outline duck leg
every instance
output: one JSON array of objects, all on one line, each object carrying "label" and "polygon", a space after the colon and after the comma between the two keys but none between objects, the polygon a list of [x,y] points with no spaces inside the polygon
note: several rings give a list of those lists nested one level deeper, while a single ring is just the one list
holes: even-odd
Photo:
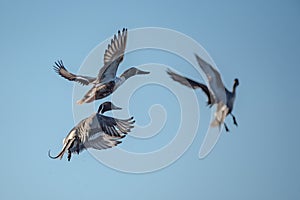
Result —
[{"label": "duck leg", "polygon": [[224,125],[226,132],[229,132],[229,130],[225,122]]},{"label": "duck leg", "polygon": [[71,158],[71,156],[72,154],[70,150],[68,150],[68,157],[67,158],[69,162]]},{"label": "duck leg", "polygon": [[233,119],[234,125],[238,126],[235,116],[231,113],[229,114],[231,115]]},{"label": "duck leg", "polygon": [[76,147],[76,151],[78,155],[80,152],[80,144],[79,139],[80,138],[76,137],[77,144]]}]

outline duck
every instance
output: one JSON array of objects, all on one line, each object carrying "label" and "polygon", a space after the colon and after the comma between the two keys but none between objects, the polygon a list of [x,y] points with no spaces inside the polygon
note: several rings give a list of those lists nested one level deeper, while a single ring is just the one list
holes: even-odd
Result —
[{"label": "duck", "polygon": [[103,67],[99,71],[97,77],[93,77],[74,74],[68,71],[64,65],[62,60],[57,61],[53,67],[55,72],[64,78],[70,81],[74,81],[79,83],[83,85],[93,85],[91,89],[85,94],[83,98],[76,102],[79,104],[90,103],[96,100],[104,98],[110,95],[115,91],[127,80],[132,77],[136,75],[143,75],[151,73],[139,69],[135,67],[132,67],[126,70],[117,78],[116,73],[120,63],[123,61],[127,40],[127,29],[123,28],[122,32],[119,30],[117,35],[114,36],[104,53],[104,63]]},{"label": "duck", "polygon": [[111,102],[103,102],[99,107],[97,112],[86,118],[80,121],[76,126],[72,128],[68,134],[63,140],[63,148],[57,156],[51,156],[49,149],[48,156],[53,159],[62,159],[66,151],[68,154],[67,160],[70,161],[72,154],[76,153],[78,154],[84,150],[90,148],[99,150],[108,149],[116,146],[123,142],[120,140],[125,137],[131,130],[134,126],[133,125],[135,122],[132,117],[127,119],[119,119],[103,115],[106,112],[112,110],[120,110],[121,108],[116,106]]},{"label": "duck", "polygon": [[218,126],[220,130],[220,128],[223,123],[226,131],[229,132],[229,129],[225,122],[225,118],[229,115],[232,115],[234,126],[238,126],[236,118],[232,113],[236,96],[236,89],[239,84],[239,81],[236,77],[234,80],[232,91],[229,91],[224,85],[220,73],[208,63],[199,56],[195,54],[196,59],[198,64],[203,71],[207,78],[208,82],[208,86],[178,74],[167,68],[167,74],[175,81],[190,88],[195,89],[200,88],[208,98],[207,103],[208,106],[212,107],[213,105],[217,105],[217,107],[214,120],[211,122],[211,126],[214,127]]}]

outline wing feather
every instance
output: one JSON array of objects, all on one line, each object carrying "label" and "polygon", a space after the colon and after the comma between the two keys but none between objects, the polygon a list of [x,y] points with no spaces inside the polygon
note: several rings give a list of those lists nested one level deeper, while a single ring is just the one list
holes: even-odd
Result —
[{"label": "wing feather", "polygon": [[124,55],[126,47],[127,35],[127,29],[123,28],[122,33],[118,30],[118,36],[114,35],[114,37],[106,50],[104,56],[104,67],[101,68],[98,75],[98,82],[105,82],[112,79],[116,76],[116,72],[119,65],[122,62]]},{"label": "wing feather", "polygon": [[131,118],[124,120],[110,117],[99,114],[96,114],[99,124],[104,133],[115,137],[121,137],[125,135],[129,132],[130,132],[133,127],[134,122],[136,122]]},{"label": "wing feather", "polygon": [[89,140],[84,144],[85,148],[93,148],[99,150],[111,148],[116,146],[122,142],[118,140],[122,138],[119,137],[115,137],[102,133],[97,137],[91,140]]},{"label": "wing feather", "polygon": [[83,85],[88,85],[97,79],[95,77],[91,77],[87,76],[78,75],[71,73],[65,68],[63,63],[61,59],[60,61],[55,62],[55,66],[53,66],[54,71],[60,75],[62,77],[70,81],[75,81]]},{"label": "wing feather", "polygon": [[188,78],[182,76],[174,72],[169,69],[168,68],[167,72],[174,81],[181,83],[181,84],[193,89],[201,88],[204,93],[205,93],[208,98],[207,104],[209,105],[212,104],[212,96],[207,86],[203,84],[192,80]]},{"label": "wing feather", "polygon": [[214,98],[216,102],[215,103],[221,102],[222,101],[225,105],[226,103],[226,94],[224,85],[222,81],[220,73],[208,63],[201,58],[196,54],[195,54],[197,61],[201,69],[202,69],[206,76],[208,81],[208,85]]}]

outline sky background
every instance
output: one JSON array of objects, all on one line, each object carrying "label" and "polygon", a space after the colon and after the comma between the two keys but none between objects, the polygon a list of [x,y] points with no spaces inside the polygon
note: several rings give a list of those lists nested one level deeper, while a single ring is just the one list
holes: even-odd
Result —
[{"label": "sky background", "polygon": [[[145,2],[71,1],[0,1],[0,67],[2,76],[0,87],[1,134],[0,147],[2,158],[0,169],[0,199],[125,199],[300,199],[300,178],[298,112],[299,93],[300,17],[300,2],[291,1],[188,1],[172,2],[150,1]],[[176,30],[189,36],[201,44],[213,59],[221,73],[226,86],[231,89],[234,78],[239,78],[240,82],[234,112],[239,124],[238,128],[234,127],[230,118],[226,121],[232,131],[228,134],[223,131],[219,141],[211,154],[203,160],[198,159],[198,152],[206,131],[210,118],[210,111],[205,105],[206,99],[201,91],[196,91],[201,115],[197,136],[190,147],[181,158],[168,167],[151,173],[141,174],[133,174],[116,171],[100,163],[87,152],[73,156],[71,162],[67,162],[66,157],[61,160],[50,160],[46,154],[50,148],[54,154],[60,150],[62,140],[74,125],[73,112],[73,84],[57,76],[52,69],[53,62],[62,58],[70,72],[77,72],[86,57],[98,44],[111,36],[124,26],[130,29],[146,27],[162,27]],[[173,136],[180,119],[177,112],[176,99],[172,94],[162,88],[150,85],[137,91],[129,107],[130,112],[136,119],[138,124],[149,124],[148,110],[151,105],[159,103],[170,113],[162,132],[156,137],[146,140],[138,140],[127,136],[121,147],[140,152],[154,150],[166,144]],[[204,81],[186,62],[164,53],[144,51],[131,54],[125,57],[126,64],[138,66],[144,63],[163,63],[200,82]],[[118,74],[125,70],[127,66],[122,64],[119,69]],[[182,90],[188,89],[177,86]]]}]

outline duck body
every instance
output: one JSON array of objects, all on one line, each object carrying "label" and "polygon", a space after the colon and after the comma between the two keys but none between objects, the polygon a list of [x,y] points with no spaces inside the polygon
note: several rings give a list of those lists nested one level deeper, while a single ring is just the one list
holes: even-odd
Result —
[{"label": "duck body", "polygon": [[100,83],[93,86],[84,96],[81,100],[77,101],[77,104],[90,103],[98,99],[101,99],[106,97],[113,93],[116,90],[115,85],[116,87],[116,82],[114,81],[110,81],[106,83]]},{"label": "duck body", "polygon": [[123,60],[126,47],[127,37],[127,29],[123,29],[122,32],[118,30],[118,34],[114,36],[107,48],[104,54],[104,63],[103,67],[99,71],[97,77],[92,77],[88,76],[78,75],[71,73],[65,68],[62,61],[55,62],[54,70],[61,76],[66,79],[70,81],[75,81],[83,85],[93,85],[91,89],[85,94],[83,98],[76,102],[79,104],[90,103],[96,100],[104,98],[110,95],[128,79],[136,75],[149,74],[149,72],[143,71],[136,68],[132,67],[123,72],[120,77],[117,77],[116,74],[119,65]]},{"label": "duck body", "polygon": [[207,103],[210,107],[217,104],[217,108],[215,113],[215,117],[210,126],[221,126],[221,124],[224,124],[226,131],[230,131],[229,130],[225,122],[224,123],[225,119],[229,114],[232,115],[234,123],[237,127],[237,123],[235,117],[232,113],[233,108],[236,96],[236,88],[239,84],[239,80],[235,78],[232,92],[225,88],[223,83],[221,77],[220,73],[209,64],[197,55],[195,54],[197,61],[199,65],[206,75],[208,82],[208,86],[204,84],[195,81],[180,75],[170,70],[167,71],[167,72],[173,80],[193,89],[201,88],[206,95],[208,99]]},{"label": "duck body", "polygon": [[[61,151],[58,155],[54,157],[50,155],[50,151],[48,152],[48,156],[54,159],[58,158],[62,158],[65,152],[69,153],[68,154],[68,161],[70,161],[72,154],[76,153],[78,154],[85,149],[91,148],[100,150],[105,149],[111,148],[121,143],[120,139],[124,138],[131,130],[134,126],[133,127],[134,122],[133,117],[126,119],[119,119],[103,115],[104,112],[114,109],[117,110],[121,108],[115,106],[109,102],[105,102],[99,106],[98,112],[80,121],[69,133],[63,141],[63,147]],[[108,103],[109,107],[106,107]]]}]

